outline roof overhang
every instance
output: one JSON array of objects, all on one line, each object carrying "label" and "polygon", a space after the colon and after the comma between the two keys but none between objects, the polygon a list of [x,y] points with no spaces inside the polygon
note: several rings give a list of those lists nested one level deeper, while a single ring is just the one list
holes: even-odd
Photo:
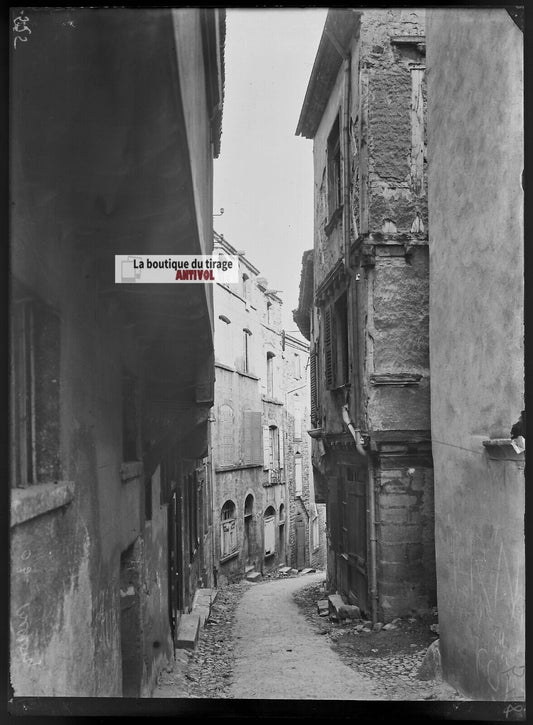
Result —
[{"label": "roof overhang", "polygon": [[310,139],[314,138],[331,92],[343,60],[343,56],[348,54],[352,40],[359,31],[361,12],[355,9],[329,9],[301,111],[296,134]]},{"label": "roof overhang", "polygon": [[313,304],[313,289],[314,273],[313,250],[308,250],[303,253],[302,260],[302,272],[301,272],[298,308],[293,311],[293,318],[303,336],[310,341],[310,311]]}]

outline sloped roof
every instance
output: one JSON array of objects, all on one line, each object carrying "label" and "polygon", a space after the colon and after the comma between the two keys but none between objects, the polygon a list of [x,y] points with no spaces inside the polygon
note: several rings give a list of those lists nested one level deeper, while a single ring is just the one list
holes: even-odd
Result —
[{"label": "sloped roof", "polygon": [[352,40],[358,31],[361,13],[353,9],[344,8],[340,9],[329,9],[311,74],[299,119],[296,134],[310,139],[314,138],[331,92],[343,60],[341,53],[347,53]]}]

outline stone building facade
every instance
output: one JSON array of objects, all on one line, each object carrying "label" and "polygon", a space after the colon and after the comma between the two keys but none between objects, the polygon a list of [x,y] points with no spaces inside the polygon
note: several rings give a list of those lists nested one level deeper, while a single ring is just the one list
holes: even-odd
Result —
[{"label": "stone building facade", "polygon": [[435,478],[436,552],[441,659],[444,676],[472,699],[508,701],[525,698],[525,553],[524,540],[525,452],[512,444],[511,431],[524,409],[524,308],[523,138],[523,8],[449,8],[427,10],[429,197],[431,408]]},{"label": "stone building facade", "polygon": [[210,534],[210,482],[204,460],[207,454],[209,412],[213,402],[214,378],[212,290],[208,286],[114,284],[114,254],[210,254],[212,247],[212,164],[220,146],[225,22],[224,11],[184,9],[35,8],[13,14],[11,81],[10,429],[11,433],[11,684],[16,697],[110,697],[150,695],[161,667],[173,657],[175,636],[183,612],[189,612],[197,586],[209,586],[212,569]]},{"label": "stone building facade", "polygon": [[[211,463],[213,486],[214,557],[217,582],[223,583],[256,573],[262,575],[275,572],[282,566],[309,566],[311,561],[318,562],[320,531],[314,506],[310,506],[308,447],[301,434],[305,426],[308,349],[306,343],[286,334],[282,328],[281,317],[282,300],[248,259],[221,236],[215,233],[215,250],[239,257],[239,284],[216,284],[214,291],[215,326],[215,402],[212,418],[212,458]],[[317,537],[311,542],[313,526]],[[298,529],[297,542],[293,527]]]},{"label": "stone building facade", "polygon": [[317,499],[327,503],[329,585],[377,621],[427,610],[436,603],[434,540],[433,478],[430,435],[428,321],[427,181],[425,152],[426,116],[424,10],[394,9],[329,10],[296,132],[313,141],[315,192],[314,248],[304,256],[299,306],[294,318],[311,345],[313,467]]}]

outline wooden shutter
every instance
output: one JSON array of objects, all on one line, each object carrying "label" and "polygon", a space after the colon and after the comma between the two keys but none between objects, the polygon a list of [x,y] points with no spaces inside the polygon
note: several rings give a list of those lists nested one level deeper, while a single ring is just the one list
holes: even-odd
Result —
[{"label": "wooden shutter", "polygon": [[261,419],[261,412],[246,410],[243,413],[243,459],[246,464],[260,464],[263,462],[261,445],[262,432]]},{"label": "wooden shutter", "polygon": [[279,443],[279,467],[280,469],[284,468],[284,434],[282,429],[278,429]]},{"label": "wooden shutter", "polygon": [[317,354],[314,350],[310,357],[310,381],[311,403],[311,422],[313,427],[316,427],[318,423],[318,402],[317,369]]},{"label": "wooden shutter", "polygon": [[248,462],[252,464],[262,464],[262,437],[261,412],[249,411],[249,424],[248,424],[250,440],[250,458]]},{"label": "wooden shutter", "polygon": [[267,425],[262,427],[263,437],[263,470],[270,470],[270,433],[269,426]]},{"label": "wooden shutter", "polygon": [[333,321],[332,308],[329,306],[324,309],[324,351],[325,373],[326,387],[331,390],[335,385],[335,358]]}]

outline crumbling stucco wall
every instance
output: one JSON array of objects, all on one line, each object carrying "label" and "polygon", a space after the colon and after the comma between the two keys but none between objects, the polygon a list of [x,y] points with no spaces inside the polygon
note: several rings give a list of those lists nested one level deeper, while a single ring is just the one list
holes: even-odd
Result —
[{"label": "crumbling stucco wall", "polygon": [[507,438],[524,405],[523,336],[523,126],[522,33],[504,9],[462,9],[428,10],[430,266],[430,343],[432,382],[432,426],[435,473],[436,546],[443,675],[476,700],[518,700],[524,697],[524,454],[516,455],[510,445],[488,449],[481,443],[488,438]]}]

